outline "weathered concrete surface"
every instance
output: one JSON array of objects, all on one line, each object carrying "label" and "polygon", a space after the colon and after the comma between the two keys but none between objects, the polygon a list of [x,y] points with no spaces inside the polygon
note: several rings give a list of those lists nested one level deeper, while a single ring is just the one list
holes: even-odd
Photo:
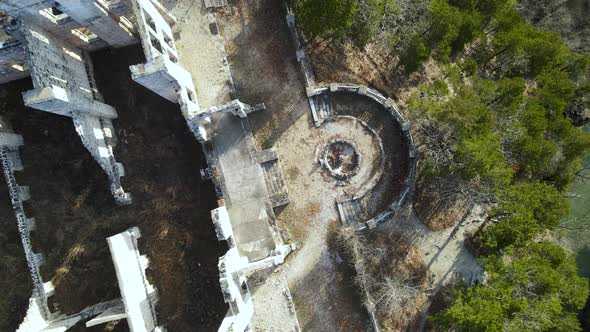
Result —
[{"label": "weathered concrete surface", "polygon": [[131,33],[133,28],[124,17],[129,17],[131,12],[130,6],[126,6],[126,1],[110,4],[103,1],[79,0],[64,0],[59,2],[44,0],[1,0],[0,9],[12,16],[25,20],[30,24],[34,24],[55,35],[59,35],[62,40],[75,47],[90,51],[100,49],[109,46],[120,47],[133,44],[138,42]]},{"label": "weathered concrete surface", "polygon": [[256,261],[268,257],[276,246],[269,223],[274,217],[271,207],[269,208],[264,176],[261,166],[256,161],[254,157],[256,149],[247,119],[240,118],[230,114],[220,113],[213,117],[212,131],[218,134],[212,138],[215,157],[215,166],[221,174],[221,182],[224,198],[232,225],[234,234],[240,254],[247,257],[250,262]]},{"label": "weathered concrete surface", "polygon": [[33,108],[65,116],[72,116],[75,111],[99,117],[113,119],[117,117],[117,113],[113,107],[97,101],[89,99],[83,95],[75,92],[68,91],[58,86],[46,86],[41,88],[28,91],[22,96],[26,105]]},{"label": "weathered concrete surface", "polygon": [[148,264],[148,260],[146,256],[140,255],[137,242],[137,239],[141,236],[139,228],[135,227],[126,231],[110,237],[107,240],[119,282],[119,286],[124,304],[127,321],[131,332],[145,332],[157,330],[157,324],[155,308],[155,303],[157,300],[157,295],[156,291],[146,278],[145,271]]},{"label": "weathered concrete surface", "polygon": [[[109,6],[92,0],[59,0],[59,9],[81,25],[89,30],[112,47],[121,47],[131,45],[138,42],[132,33],[132,28],[123,24],[121,18],[114,15],[114,13],[109,11]],[[126,13],[130,13],[130,8],[126,6]]]},{"label": "weathered concrete surface", "polygon": [[224,43],[219,33],[217,24],[213,15],[208,13],[203,6],[203,1],[179,0],[175,4],[171,11],[175,14],[178,20],[175,30],[179,31],[179,37],[176,41],[177,48],[180,55],[180,64],[193,74],[193,79],[200,105],[204,108],[220,105],[226,102],[232,98],[233,84],[226,57]]},{"label": "weathered concrete surface", "polygon": [[131,196],[123,190],[120,177],[125,175],[123,165],[116,161],[113,152],[113,147],[116,142],[115,133],[111,119],[116,118],[116,111],[112,107],[101,102],[101,97],[95,86],[91,62],[86,53],[54,35],[33,24],[25,23],[22,28],[26,44],[28,64],[35,89],[22,94],[27,106],[41,110],[71,117],[76,130],[85,146],[104,171],[109,179],[111,191],[117,203],[123,205],[131,203]]},{"label": "weathered concrete surface", "polygon": [[220,332],[242,332],[249,328],[254,309],[249,289],[246,278],[241,272],[248,264],[247,259],[241,256],[235,246],[219,259],[220,282],[226,303],[228,303],[230,307],[218,330]]}]

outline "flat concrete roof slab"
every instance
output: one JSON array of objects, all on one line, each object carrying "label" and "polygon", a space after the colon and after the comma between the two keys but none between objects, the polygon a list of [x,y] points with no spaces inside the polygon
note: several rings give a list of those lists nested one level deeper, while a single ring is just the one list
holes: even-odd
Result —
[{"label": "flat concrete roof slab", "polygon": [[220,172],[222,179],[221,185],[227,209],[233,227],[234,235],[240,255],[247,257],[251,262],[269,257],[276,246],[269,223],[270,218],[275,218],[269,205],[263,170],[256,160],[256,145],[247,119],[238,117],[227,113],[216,114],[212,120],[215,127],[212,141],[216,158],[215,165]]}]

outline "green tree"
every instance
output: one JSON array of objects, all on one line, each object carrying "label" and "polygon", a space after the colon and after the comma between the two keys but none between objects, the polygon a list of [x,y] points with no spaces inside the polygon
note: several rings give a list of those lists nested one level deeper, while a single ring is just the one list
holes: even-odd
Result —
[{"label": "green tree", "polygon": [[416,33],[412,35],[406,48],[402,52],[400,56],[400,60],[399,65],[403,66],[407,75],[417,70],[422,64],[425,61],[430,57],[431,50],[427,47],[423,39],[419,34]]},{"label": "green tree", "polygon": [[299,25],[303,30],[312,39],[319,37],[330,39],[340,39],[346,36],[350,33],[358,7],[358,1],[354,0],[298,0],[295,7]]},{"label": "green tree", "polygon": [[458,159],[461,165],[461,171],[466,179],[471,179],[477,177],[493,189],[509,185],[512,175],[512,169],[507,165],[505,157],[501,150],[500,137],[493,133],[487,131],[482,134],[472,135],[464,139],[458,144],[457,149]]},{"label": "green tree", "polygon": [[453,44],[458,37],[460,32],[463,19],[463,13],[456,7],[449,4],[447,0],[433,0],[429,9],[431,25],[425,34],[425,42],[430,50],[436,50],[436,58],[440,61],[445,62],[449,62]]},{"label": "green tree", "polygon": [[509,246],[529,241],[544,230],[555,228],[559,223],[561,218],[566,215],[569,210],[569,202],[563,194],[550,185],[539,181],[521,182],[508,187],[499,196],[500,201],[497,207],[491,211],[490,215],[499,221],[484,230],[482,237],[482,242],[488,252],[496,252]]},{"label": "green tree", "polygon": [[588,295],[588,280],[578,277],[574,257],[556,244],[546,241],[508,250],[506,254],[487,259],[485,265],[489,277],[484,285],[457,288],[454,303],[443,312],[431,318],[437,325],[450,330],[473,331],[580,331],[581,327],[575,315],[583,306]]}]

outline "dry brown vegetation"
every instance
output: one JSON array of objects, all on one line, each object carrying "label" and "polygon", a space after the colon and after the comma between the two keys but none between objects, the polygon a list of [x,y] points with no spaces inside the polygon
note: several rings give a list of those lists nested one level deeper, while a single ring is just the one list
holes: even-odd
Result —
[{"label": "dry brown vegetation", "polygon": [[383,331],[401,331],[413,324],[425,301],[424,291],[427,285],[427,269],[419,249],[412,245],[400,234],[375,231],[368,234],[360,234],[348,228],[339,229],[336,239],[337,246],[341,249],[349,262],[356,270],[355,282],[365,301],[366,308],[370,311],[374,311]]},{"label": "dry brown vegetation", "polygon": [[439,68],[432,62],[426,63],[424,69],[409,76],[403,72],[403,68],[396,67],[398,60],[394,53],[378,41],[371,42],[362,49],[349,42],[338,43],[332,42],[318,41],[307,45],[312,59],[315,77],[318,83],[344,82],[363,84],[374,88],[394,99],[402,105],[416,89],[419,83],[431,81],[441,76]]},{"label": "dry brown vegetation", "polygon": [[[22,104],[21,92],[32,88],[29,80],[10,83],[7,96],[0,91],[0,98],[10,105],[0,105],[0,111],[13,123],[15,131],[24,136],[25,146],[20,150],[26,170],[17,174],[19,184],[30,185],[32,198],[27,205],[27,214],[37,219],[37,231],[32,233],[34,249],[47,257],[42,272],[45,280],[53,280],[57,289],[50,302],[66,314],[77,312],[87,306],[121,296],[106,238],[136,225],[141,229],[140,250],[151,260],[148,275],[158,289],[160,300],[158,318],[171,331],[207,331],[218,325],[227,311],[219,286],[218,257],[225,253],[224,243],[217,241],[209,212],[217,206],[215,190],[210,182],[202,182],[198,173],[204,161],[201,147],[190,132],[177,106],[148,91],[131,81],[128,66],[142,61],[140,47],[124,49],[93,54],[99,88],[108,103],[117,109],[119,116],[115,123],[119,140],[115,155],[125,165],[126,175],[123,179],[123,187],[133,195],[133,204],[123,207],[116,206],[109,191],[106,176],[83,146],[73,127],[71,119],[25,108]],[[7,292],[0,300],[0,331],[14,331],[23,318],[30,293],[30,280],[16,231],[16,222],[6,194],[2,194],[0,221],[5,235],[0,255],[14,257],[14,263],[10,269],[0,268],[0,286]],[[121,323],[87,329],[80,323],[72,331],[126,331],[128,324]]]},{"label": "dry brown vegetation", "polygon": [[414,206],[416,212],[419,218],[433,231],[439,231],[454,226],[461,221],[468,209],[468,200],[465,193],[458,189],[457,183],[461,181],[454,181],[447,177],[443,178],[434,176],[428,176],[422,175],[417,184]]}]

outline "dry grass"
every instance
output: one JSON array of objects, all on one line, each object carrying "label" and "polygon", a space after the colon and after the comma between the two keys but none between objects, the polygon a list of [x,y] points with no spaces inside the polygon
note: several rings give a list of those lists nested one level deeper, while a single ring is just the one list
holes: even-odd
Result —
[{"label": "dry grass", "polygon": [[419,218],[433,231],[438,231],[452,227],[461,221],[468,209],[468,201],[466,195],[457,189],[457,182],[450,179],[431,176],[422,176],[417,185],[414,207]]},{"label": "dry grass", "polygon": [[349,229],[341,229],[336,236],[337,245],[343,250],[350,264],[355,267],[357,274],[355,281],[360,290],[365,296],[365,305],[369,311],[375,311],[383,331],[401,331],[406,329],[416,320],[425,301],[424,291],[427,283],[426,267],[422,256],[417,248],[404,239],[402,235],[394,233],[389,234],[376,231],[367,235],[361,235]]},{"label": "dry grass", "polygon": [[347,82],[367,85],[375,88],[400,102],[403,106],[404,101],[414,92],[420,83],[435,80],[442,76],[440,68],[432,61],[427,62],[421,70],[410,75],[406,75],[402,68],[397,67],[398,58],[391,51],[384,46],[377,40],[360,49],[351,43],[334,43],[320,42],[312,44],[308,42],[308,46],[313,63],[317,82],[327,83],[334,82]]}]

